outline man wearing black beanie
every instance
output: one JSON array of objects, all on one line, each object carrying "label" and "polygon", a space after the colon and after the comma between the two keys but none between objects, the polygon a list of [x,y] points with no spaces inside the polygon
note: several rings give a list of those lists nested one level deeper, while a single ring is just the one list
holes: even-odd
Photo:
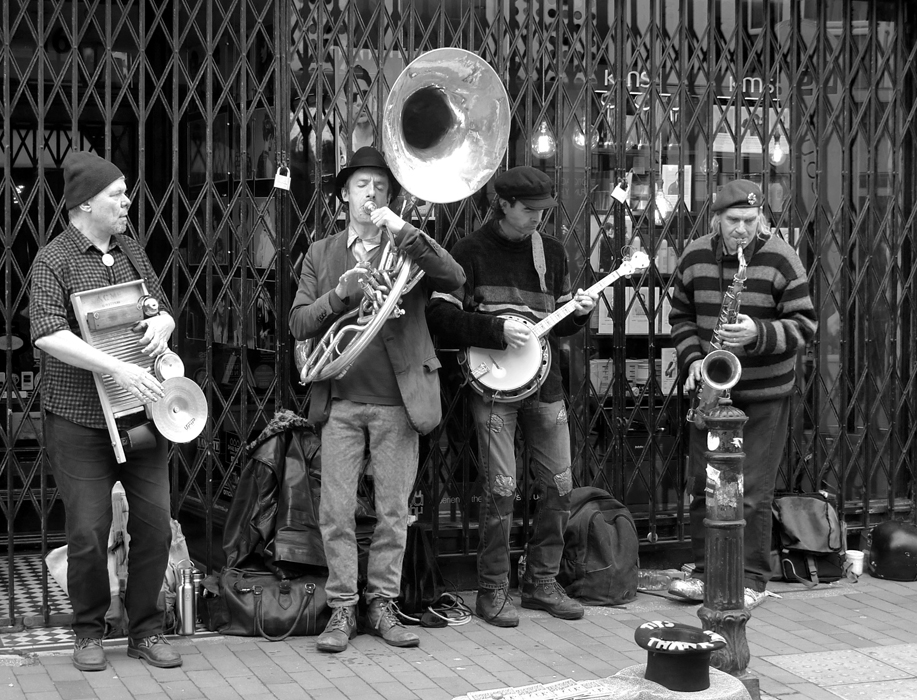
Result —
[{"label": "man wearing black beanie", "polygon": [[112,520],[111,489],[120,480],[129,504],[128,532],[131,538],[125,606],[129,621],[128,655],[164,669],[181,665],[182,659],[163,637],[163,613],[158,597],[168,562],[171,535],[167,441],[152,425],[153,445],[128,452],[125,464],[117,463],[92,372],[108,375],[120,388],[147,404],[163,397],[163,388],[150,371],[92,346],[81,338],[70,294],[143,279],[150,295],[160,303],[160,313],[145,319],[135,330],[143,353],[155,358],[165,351],[175,325],[156,274],[142,247],[125,233],[130,202],[123,173],[112,163],[90,152],[70,152],[64,160],[64,198],[70,221],[66,229],[38,252],[31,273],[30,315],[32,343],[45,354],[41,388],[46,417],[44,434],[52,471],[64,504],[67,522],[68,592],[73,610],[72,627],[76,640],[72,661],[78,670],[99,671],[108,666],[101,641],[105,633],[105,614],[111,604],[107,564],[107,545]]}]

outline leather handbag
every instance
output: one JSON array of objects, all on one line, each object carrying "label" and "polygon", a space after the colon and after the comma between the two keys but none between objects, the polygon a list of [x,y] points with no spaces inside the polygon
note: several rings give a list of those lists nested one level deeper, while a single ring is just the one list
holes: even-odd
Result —
[{"label": "leather handbag", "polygon": [[279,577],[269,571],[255,571],[224,567],[218,576],[205,579],[199,607],[203,623],[209,629],[226,635],[258,636],[270,641],[279,641],[291,636],[307,636],[321,634],[331,615],[324,588],[326,577],[312,574],[291,579]]},{"label": "leather handbag", "polygon": [[801,582],[809,588],[821,583],[837,581],[844,576],[845,543],[844,529],[831,499],[823,493],[793,493],[775,497],[772,508],[782,577],[788,581]]}]

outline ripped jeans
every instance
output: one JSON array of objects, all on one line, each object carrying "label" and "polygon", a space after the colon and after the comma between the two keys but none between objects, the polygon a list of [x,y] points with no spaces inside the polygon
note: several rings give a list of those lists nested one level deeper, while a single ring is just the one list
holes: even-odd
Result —
[{"label": "ripped jeans", "polygon": [[484,488],[479,518],[478,589],[508,588],[510,567],[509,540],[517,482],[516,472],[515,437],[517,424],[527,445],[537,490],[540,495],[535,511],[526,560],[526,581],[544,583],[553,581],[558,572],[564,544],[563,538],[568,519],[572,487],[570,440],[567,415],[563,401],[545,403],[533,398],[507,403],[493,402],[475,394],[471,400],[477,435]]}]

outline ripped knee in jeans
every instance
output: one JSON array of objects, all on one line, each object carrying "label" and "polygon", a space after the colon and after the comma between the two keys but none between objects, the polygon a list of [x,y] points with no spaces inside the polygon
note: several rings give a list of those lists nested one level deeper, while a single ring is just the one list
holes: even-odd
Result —
[{"label": "ripped knee in jeans", "polygon": [[493,485],[493,491],[495,495],[503,497],[510,497],[515,495],[516,486],[515,483],[515,478],[511,476],[499,475],[495,477]]},{"label": "ripped knee in jeans", "polygon": [[562,472],[553,476],[554,484],[560,496],[564,496],[571,492],[573,488],[572,471],[570,467],[568,467]]}]

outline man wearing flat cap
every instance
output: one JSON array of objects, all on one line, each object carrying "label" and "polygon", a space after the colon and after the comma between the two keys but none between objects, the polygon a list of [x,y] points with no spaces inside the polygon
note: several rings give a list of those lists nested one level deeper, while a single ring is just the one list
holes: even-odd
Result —
[{"label": "man wearing flat cap", "polygon": [[425,274],[399,301],[405,314],[388,319],[343,375],[311,383],[309,421],[321,427],[322,457],[320,525],[329,572],[326,591],[333,615],[316,643],[322,652],[342,652],[356,633],[358,559],[355,524],[358,488],[367,450],[370,456],[377,521],[369,550],[365,593],[368,631],[396,647],[417,647],[420,638],[402,625],[392,604],[399,597],[411,493],[416,478],[419,456],[419,435],[428,433],[442,420],[437,358],[423,311],[433,291],[450,291],[464,282],[462,269],[441,246],[388,207],[401,188],[380,152],[369,146],[357,149],[348,165],[337,174],[334,188],[347,207],[347,228],[313,243],[307,251],[289,319],[292,335],[298,340],[319,339],[343,316],[357,309],[365,298],[360,283],[370,269],[379,267],[389,234],[395,246]]},{"label": "man wearing flat cap", "polygon": [[572,299],[576,309],[553,327],[546,339],[551,351],[549,365],[537,373],[528,391],[495,398],[494,392],[483,389],[470,395],[478,441],[483,488],[479,519],[477,615],[490,624],[506,628],[518,625],[519,617],[508,591],[510,567],[509,537],[517,488],[514,430],[520,427],[532,458],[531,465],[540,495],[527,548],[525,573],[520,585],[522,607],[542,610],[562,619],[580,619],[584,613],[582,605],[569,597],[557,582],[572,491],[570,437],[558,356],[557,337],[573,335],[586,325],[597,296],[571,289],[567,257],[561,240],[538,232],[545,212],[556,205],[551,178],[536,168],[520,165],[501,174],[495,179],[495,216],[481,228],[456,243],[452,252],[466,272],[466,284],[450,294],[436,294],[427,312],[431,328],[446,345],[507,351],[510,358],[534,346],[536,359],[542,356],[539,342],[529,328]]},{"label": "man wearing flat cap", "polygon": [[[771,569],[772,500],[786,438],[798,355],[815,336],[818,320],[808,290],[805,270],[794,248],[770,230],[763,212],[765,200],[759,185],[744,178],[727,183],[713,201],[710,233],[691,242],[684,251],[677,266],[670,319],[672,336],[686,391],[690,397],[703,381],[703,358],[714,349],[717,335],[720,348],[732,352],[741,363],[741,377],[729,392],[733,404],[748,416],[744,429],[744,566],[745,606],[750,610],[765,600]],[[669,593],[692,602],[704,600],[706,487],[706,428],[696,420],[690,423],[690,472],[693,478],[693,498],[690,508],[691,539],[696,568],[692,578],[672,582]],[[726,290],[730,290],[744,263],[745,282],[739,297],[741,310],[733,322],[718,324]]]},{"label": "man wearing flat cap", "polygon": [[105,628],[105,615],[111,603],[107,564],[107,547],[112,518],[111,488],[120,480],[129,504],[130,552],[125,606],[129,621],[128,655],[165,668],[181,665],[181,658],[163,637],[163,611],[158,598],[168,562],[171,535],[167,441],[152,425],[147,446],[126,452],[127,462],[118,465],[92,373],[108,375],[122,390],[147,404],[163,397],[163,387],[147,369],[116,357],[83,341],[70,299],[71,294],[143,279],[151,297],[159,302],[159,314],[149,316],[134,329],[142,353],[154,358],[165,351],[175,325],[156,274],[142,247],[126,233],[129,204],[124,175],[115,164],[93,153],[72,151],[63,159],[64,199],[70,222],[66,229],[38,251],[31,272],[30,316],[32,343],[45,354],[41,385],[46,445],[54,477],[66,510],[68,554],[67,587],[73,610],[72,628],[76,639],[72,663],[83,671],[105,670],[107,663],[102,644]]}]

